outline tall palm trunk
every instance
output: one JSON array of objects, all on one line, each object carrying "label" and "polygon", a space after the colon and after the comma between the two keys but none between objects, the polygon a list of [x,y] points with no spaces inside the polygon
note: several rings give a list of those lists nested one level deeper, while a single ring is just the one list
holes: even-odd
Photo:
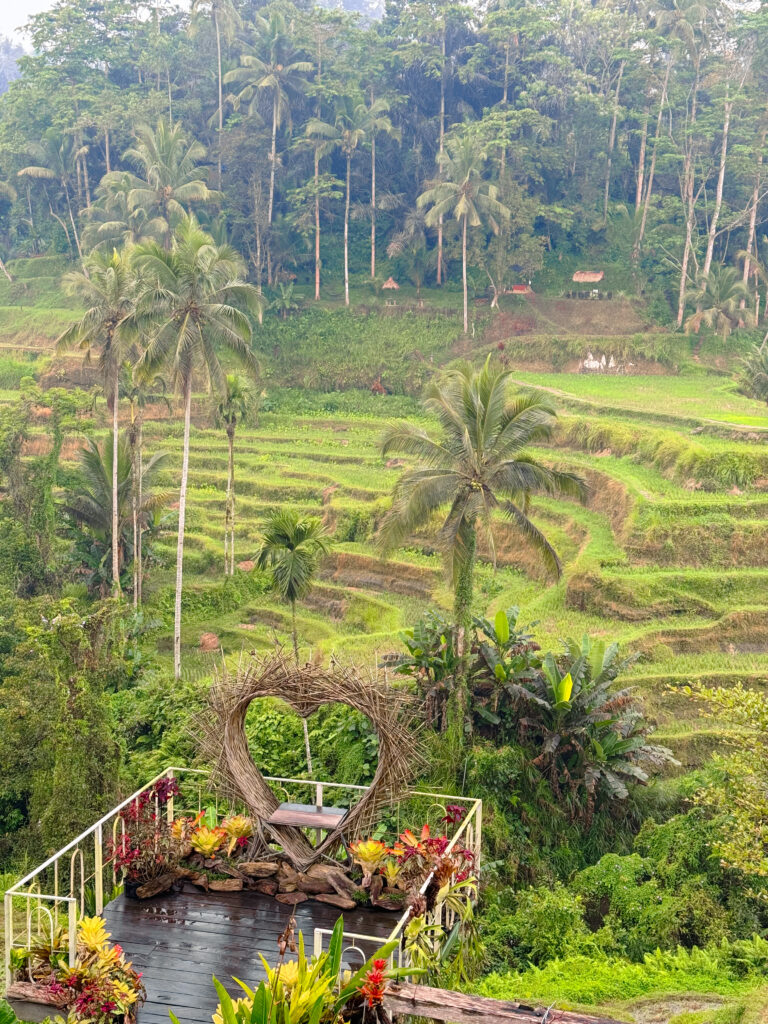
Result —
[{"label": "tall palm trunk", "polygon": [[138,554],[138,538],[139,534],[138,511],[137,434],[136,435],[137,423],[135,404],[131,402],[131,424],[130,435],[131,457],[131,481],[133,552],[133,605],[134,611],[138,611],[139,595],[139,586],[138,582],[140,571],[137,558]]},{"label": "tall palm trunk", "polygon": [[640,209],[643,196],[644,185],[645,159],[647,144],[649,109],[647,104],[644,113],[639,153],[635,202],[635,212],[637,213]]},{"label": "tall palm trunk", "polygon": [[[743,275],[742,280],[747,287],[751,268],[751,256],[756,234],[756,221],[760,197],[760,188],[762,177],[763,154],[768,128],[764,128],[761,134],[757,157],[757,166],[751,206],[746,251],[747,255],[744,261]],[[746,299],[741,299],[740,307],[745,309]],[[758,326],[758,314],[756,305],[755,326]]]},{"label": "tall palm trunk", "polygon": [[345,298],[345,305],[349,307],[349,268],[348,264],[349,232],[350,197],[351,175],[351,154],[347,154],[346,189],[345,211],[344,222],[344,276]]},{"label": "tall palm trunk", "polygon": [[[140,511],[143,505],[143,413],[139,410],[137,421],[137,454],[138,476],[138,506]],[[142,567],[143,563],[143,522],[139,518],[137,545],[136,552],[138,605],[142,603],[143,577]]]},{"label": "tall palm trunk", "polygon": [[217,54],[218,82],[218,98],[219,102],[218,113],[218,127],[217,162],[218,188],[221,189],[222,185],[222,173],[221,152],[223,125],[223,92],[221,47],[220,30],[215,5],[213,8],[213,18],[216,36]]},{"label": "tall palm trunk", "polygon": [[603,216],[603,224],[607,224],[608,210],[612,163],[612,156],[615,144],[621,83],[625,64],[623,60],[620,65],[614,101],[613,111],[609,138],[604,189]]},{"label": "tall palm trunk", "polygon": [[375,279],[376,251],[376,137],[375,130],[372,134],[371,145],[371,279]]},{"label": "tall palm trunk", "polygon": [[463,312],[464,334],[468,334],[468,301],[467,278],[467,217],[465,214],[462,219],[462,268],[463,290]]},{"label": "tall palm trunk", "polygon": [[[440,100],[439,133],[439,152],[442,156],[444,149],[445,121],[445,70],[446,48],[446,28],[443,24],[441,43],[442,60],[441,65]],[[442,282],[443,248],[443,217],[441,213],[438,224],[437,257],[437,269],[436,282],[439,286]]]},{"label": "tall palm trunk", "polygon": [[192,382],[191,375],[186,378],[184,386],[184,423],[182,468],[179,503],[175,597],[174,624],[174,677],[177,681],[181,676],[181,616],[183,576],[184,535],[189,461]]},{"label": "tall palm trunk", "polygon": [[120,583],[119,530],[118,487],[119,427],[118,421],[119,405],[119,369],[117,369],[113,380],[112,391],[112,421],[113,437],[112,460],[112,508],[111,512],[112,526],[112,570],[113,596],[119,596],[121,591]]},{"label": "tall palm trunk", "polygon": [[268,210],[268,223],[271,227],[273,216],[276,162],[276,142],[277,126],[279,111],[279,94],[278,87],[274,88],[271,148],[270,188]]},{"label": "tall palm trunk", "polygon": [[653,188],[657,155],[664,109],[666,99],[672,63],[671,57],[667,62],[663,88],[658,111],[656,129],[648,175],[648,179],[640,228],[633,254],[636,259],[644,238],[651,196]]},{"label": "tall palm trunk", "polygon": [[315,220],[315,300],[319,300],[320,296],[320,207],[319,184],[319,151],[316,147],[315,151],[314,168],[315,194],[315,208],[314,212]]},{"label": "tall palm trunk", "polygon": [[683,188],[681,196],[686,213],[686,230],[684,248],[682,260],[678,301],[677,326],[682,326],[686,306],[685,296],[688,286],[688,268],[693,248],[693,229],[695,213],[695,206],[698,195],[694,195],[695,164],[693,146],[693,129],[696,123],[697,113],[697,99],[699,83],[700,65],[700,60],[697,60],[696,73],[692,96],[692,109],[690,123],[690,139],[687,143],[683,174]]},{"label": "tall palm trunk", "polygon": [[234,575],[234,441],[235,427],[233,423],[227,426],[228,450],[228,475],[225,520],[225,575]]},{"label": "tall palm trunk", "polygon": [[730,122],[733,104],[728,95],[728,89],[726,86],[726,97],[724,107],[724,115],[719,170],[716,189],[715,204],[710,223],[704,264],[702,273],[706,277],[709,273],[712,262],[719,218],[722,206]]}]

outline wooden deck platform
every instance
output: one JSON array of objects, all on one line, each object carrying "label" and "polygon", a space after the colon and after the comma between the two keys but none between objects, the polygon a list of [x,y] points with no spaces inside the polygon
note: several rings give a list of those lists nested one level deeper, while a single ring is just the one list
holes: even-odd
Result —
[{"label": "wooden deck platform", "polygon": [[[291,907],[280,904],[272,898],[251,892],[205,893],[186,885],[183,892],[142,901],[131,901],[122,896],[105,907],[104,917],[113,942],[119,943],[138,971],[143,972],[148,998],[138,1015],[138,1024],[169,1024],[168,1012],[172,1009],[182,1024],[209,1024],[218,1001],[211,977],[215,975],[233,995],[241,991],[231,978],[235,976],[252,986],[265,976],[258,956],[261,952],[271,964],[277,957],[277,938],[290,917]],[[340,914],[335,908],[311,900],[296,906],[297,930],[302,930],[308,955],[312,952],[314,927],[332,928]],[[397,914],[363,909],[344,913],[345,931],[386,937],[396,924]],[[373,945],[365,954],[374,952]]]}]

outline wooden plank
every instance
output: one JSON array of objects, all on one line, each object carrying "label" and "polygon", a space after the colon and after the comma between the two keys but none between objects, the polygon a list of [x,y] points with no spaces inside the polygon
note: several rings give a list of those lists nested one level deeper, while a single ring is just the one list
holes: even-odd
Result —
[{"label": "wooden plank", "polygon": [[449,1021],[455,1024],[558,1024],[620,1024],[612,1019],[550,1009],[538,1008],[520,1003],[502,1001],[474,995],[406,983],[389,985],[386,990],[384,1005],[389,1012],[395,1014],[408,1014],[442,1022]]}]

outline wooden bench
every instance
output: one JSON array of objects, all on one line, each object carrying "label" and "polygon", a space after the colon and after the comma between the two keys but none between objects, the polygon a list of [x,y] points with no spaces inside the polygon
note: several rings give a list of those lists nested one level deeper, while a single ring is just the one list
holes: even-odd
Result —
[{"label": "wooden bench", "polygon": [[342,808],[282,802],[267,820],[268,824],[332,831],[337,828],[347,813],[347,809]]}]

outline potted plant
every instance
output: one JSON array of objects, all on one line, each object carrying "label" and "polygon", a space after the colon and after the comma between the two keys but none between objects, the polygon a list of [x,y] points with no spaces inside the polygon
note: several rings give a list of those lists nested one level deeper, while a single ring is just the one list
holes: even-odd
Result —
[{"label": "potted plant", "polygon": [[116,871],[123,871],[124,891],[127,898],[142,899],[169,891],[177,880],[179,853],[165,818],[165,806],[172,797],[178,795],[178,787],[175,780],[161,779],[156,786],[143,792],[120,812],[122,831],[108,844],[108,852]]}]

